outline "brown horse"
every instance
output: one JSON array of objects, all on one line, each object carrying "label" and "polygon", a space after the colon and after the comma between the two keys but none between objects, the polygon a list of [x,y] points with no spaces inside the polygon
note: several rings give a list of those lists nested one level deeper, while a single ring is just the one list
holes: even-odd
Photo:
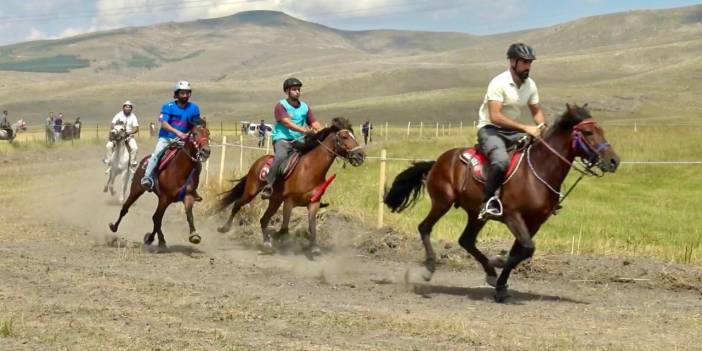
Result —
[{"label": "brown horse", "polygon": [[[322,130],[314,135],[309,135],[296,147],[301,154],[298,164],[286,180],[281,175],[273,186],[273,193],[269,201],[268,207],[260,220],[263,237],[263,246],[265,251],[272,252],[273,248],[270,234],[267,230],[270,219],[284,202],[283,219],[279,233],[283,234],[287,233],[291,212],[294,207],[303,206],[308,207],[308,223],[311,254],[319,254],[319,249],[316,242],[316,214],[320,206],[319,197],[330,180],[325,181],[326,174],[337,156],[346,159],[354,166],[359,166],[363,163],[365,155],[354,136],[351,125],[345,118],[334,118],[331,126]],[[220,201],[220,210],[224,209],[233,203],[232,211],[225,224],[217,229],[223,233],[229,231],[234,217],[239,210],[253,199],[262,189],[266,183],[259,176],[269,156],[267,155],[256,160],[250,168],[248,172]]]},{"label": "brown horse", "polygon": [[[424,279],[429,281],[435,269],[435,254],[429,239],[433,226],[452,206],[464,208],[468,215],[468,223],[459,239],[459,244],[481,264],[486,274],[486,282],[496,288],[495,300],[502,303],[509,298],[507,283],[510,273],[519,263],[533,255],[535,248],[532,238],[541,226],[556,211],[561,195],[560,189],[576,157],[580,157],[587,166],[586,170],[595,173],[592,169],[595,165],[603,172],[615,172],[619,163],[619,157],[606,141],[603,130],[595,121],[585,107],[567,105],[567,110],[546,133],[543,139],[539,139],[526,149],[526,162],[521,162],[510,181],[503,184],[500,197],[503,203],[503,215],[499,221],[505,223],[516,239],[506,260],[500,257],[488,259],[475,245],[476,237],[486,223],[478,219],[483,193],[483,185],[474,179],[469,168],[459,160],[459,154],[464,150],[459,148],[448,150],[435,161],[416,163],[398,175],[386,195],[384,202],[394,212],[399,212],[413,204],[421,193],[424,179],[432,202],[431,210],[418,227],[425,249],[426,257]],[[494,268],[504,268],[498,278]]]},{"label": "brown horse", "polygon": [[[154,193],[158,196],[159,202],[153,217],[153,231],[144,235],[144,245],[150,245],[154,240],[154,236],[158,233],[159,246],[164,248],[166,244],[161,227],[164,214],[168,206],[174,202],[183,201],[190,230],[189,242],[197,244],[202,240],[195,229],[192,208],[195,201],[194,192],[198,184],[198,172],[201,162],[207,159],[210,155],[209,142],[209,130],[203,125],[198,125],[193,128],[188,137],[182,141],[177,152],[165,167],[158,175]],[[110,223],[109,227],[112,232],[116,232],[121,221],[131,206],[145,191],[140,182],[150,157],[148,156],[142,160],[133,177],[129,196],[122,207],[118,219],[114,224]]]}]

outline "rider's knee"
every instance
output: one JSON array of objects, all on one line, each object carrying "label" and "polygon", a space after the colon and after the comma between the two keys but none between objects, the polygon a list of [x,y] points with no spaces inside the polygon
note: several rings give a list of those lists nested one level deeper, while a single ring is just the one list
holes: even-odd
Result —
[{"label": "rider's knee", "polygon": [[491,162],[491,168],[497,171],[502,172],[506,171],[508,165],[508,161],[506,158],[496,157]]}]

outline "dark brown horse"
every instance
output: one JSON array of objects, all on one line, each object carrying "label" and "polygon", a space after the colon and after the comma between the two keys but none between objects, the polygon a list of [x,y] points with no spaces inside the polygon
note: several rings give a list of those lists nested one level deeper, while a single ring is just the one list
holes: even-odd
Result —
[{"label": "dark brown horse", "polygon": [[[509,298],[507,283],[510,273],[519,263],[533,255],[535,248],[532,238],[543,223],[556,211],[561,195],[560,188],[577,156],[588,164],[588,170],[596,166],[603,172],[615,172],[620,159],[606,141],[603,130],[590,115],[589,111],[584,107],[566,105],[567,110],[546,133],[543,139],[539,139],[527,148],[525,158],[509,181],[502,186],[500,197],[503,203],[503,215],[500,220],[508,227],[516,239],[506,260],[499,257],[489,259],[475,246],[477,235],[486,223],[478,219],[484,186],[474,179],[469,168],[458,159],[463,149],[457,148],[446,151],[436,161],[416,163],[398,175],[385,197],[385,204],[395,212],[399,212],[413,204],[421,193],[424,180],[432,202],[431,210],[418,227],[425,249],[426,257],[424,279],[429,281],[435,269],[435,255],[430,240],[431,231],[436,222],[453,206],[462,208],[468,213],[468,224],[459,239],[459,244],[481,264],[486,274],[486,281],[496,288],[495,300],[502,303]],[[503,268],[498,279],[495,268]]]},{"label": "dark brown horse", "polygon": [[[346,159],[354,166],[359,166],[363,163],[365,155],[354,136],[351,125],[345,118],[334,118],[331,126],[322,130],[316,134],[306,136],[304,141],[296,147],[302,155],[297,165],[288,178],[280,176],[273,186],[273,193],[269,201],[268,207],[260,220],[263,237],[263,249],[272,253],[273,248],[270,234],[267,230],[270,219],[284,202],[283,215],[283,220],[279,234],[287,234],[291,212],[294,207],[304,206],[308,208],[309,235],[311,254],[319,254],[319,249],[316,242],[316,213],[320,207],[319,194],[329,184],[325,182],[326,174],[337,156]],[[248,172],[220,201],[220,211],[234,203],[230,216],[225,223],[218,230],[223,233],[229,231],[234,217],[241,208],[255,198],[265,185],[259,176],[269,156],[262,156],[253,163]]]},{"label": "dark brown horse", "polygon": [[[201,162],[207,159],[210,155],[209,142],[209,130],[203,125],[196,125],[190,133],[187,139],[182,141],[177,152],[165,167],[158,175],[154,193],[158,196],[159,202],[153,217],[153,231],[144,235],[144,244],[149,245],[154,241],[154,236],[158,233],[159,246],[164,248],[166,244],[162,230],[162,219],[168,206],[174,202],[183,201],[190,230],[189,242],[197,244],[202,240],[195,229],[192,208],[195,202],[194,191],[199,183],[197,175]],[[121,221],[131,206],[145,191],[140,182],[150,157],[148,156],[142,160],[133,177],[129,196],[122,207],[118,219],[114,224],[110,223],[109,226],[112,232],[116,232]]]}]

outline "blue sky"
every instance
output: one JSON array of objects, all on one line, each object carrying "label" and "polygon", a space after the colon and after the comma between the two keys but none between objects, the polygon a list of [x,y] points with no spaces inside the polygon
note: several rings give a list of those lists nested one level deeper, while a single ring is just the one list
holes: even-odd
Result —
[{"label": "blue sky", "polygon": [[699,1],[668,0],[643,0],[637,1],[617,0],[520,0],[494,0],[490,1],[466,0],[359,0],[352,1],[318,0],[50,0],[1,0],[0,13],[0,45],[30,40],[60,38],[87,32],[130,26],[141,26],[170,21],[182,21],[225,16],[241,11],[263,9],[283,11],[299,18],[343,29],[399,29],[429,31],[451,31],[478,34],[498,33],[552,25],[588,16],[632,10],[669,8],[699,4]]}]

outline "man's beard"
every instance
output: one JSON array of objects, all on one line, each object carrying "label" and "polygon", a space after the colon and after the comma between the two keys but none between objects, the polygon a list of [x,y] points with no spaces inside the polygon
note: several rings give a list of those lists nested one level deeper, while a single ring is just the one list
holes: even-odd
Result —
[{"label": "man's beard", "polygon": [[527,81],[525,80],[529,78],[529,71],[527,70],[518,74],[518,75],[522,81]]}]

